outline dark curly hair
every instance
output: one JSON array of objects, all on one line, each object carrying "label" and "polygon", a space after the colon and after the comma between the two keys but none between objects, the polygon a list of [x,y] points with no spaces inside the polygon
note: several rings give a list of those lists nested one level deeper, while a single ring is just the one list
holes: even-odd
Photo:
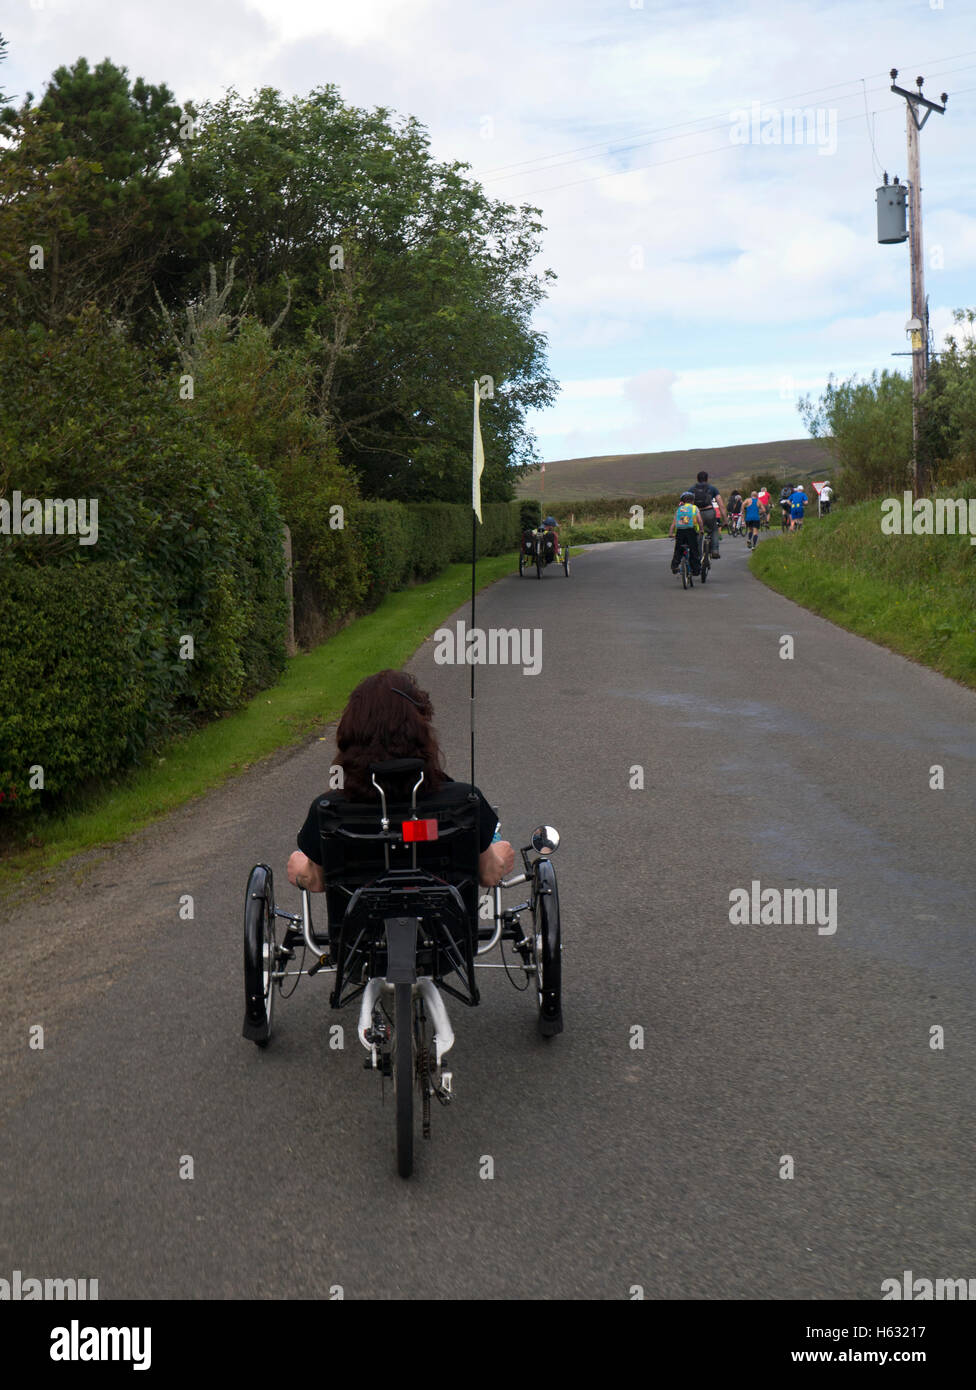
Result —
[{"label": "dark curly hair", "polygon": [[[433,709],[429,695],[418,687],[411,676],[404,672],[387,669],[366,678],[353,691],[338,725],[336,737],[337,753],[336,762],[343,770],[345,799],[352,801],[377,801],[378,795],[370,780],[369,764],[397,758],[411,757],[423,759],[425,783],[419,794],[429,794],[437,790],[446,780],[442,754],[432,725]],[[390,789],[395,796],[407,796],[416,778],[412,775],[399,785],[391,785]]]}]

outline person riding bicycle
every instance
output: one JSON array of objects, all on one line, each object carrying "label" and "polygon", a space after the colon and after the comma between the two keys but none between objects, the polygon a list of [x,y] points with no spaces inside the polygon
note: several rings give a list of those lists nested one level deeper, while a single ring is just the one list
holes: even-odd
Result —
[{"label": "person riding bicycle", "polygon": [[803,523],[804,509],[808,501],[804,487],[802,483],[797,485],[790,498],[791,524],[791,530],[796,530]]},{"label": "person riding bicycle", "polygon": [[761,523],[768,526],[768,521],[772,500],[771,495],[767,487],[764,484],[758,491],[758,499],[761,515]]},{"label": "person riding bicycle", "polygon": [[718,488],[708,483],[708,472],[703,470],[698,473],[696,482],[690,489],[695,504],[700,512],[702,521],[709,537],[711,560],[721,558],[719,551],[719,524],[722,518],[724,505]]},{"label": "person riding bicycle", "polygon": [[558,525],[554,517],[549,514],[541,525],[546,534],[545,539],[545,552],[547,561],[554,560],[559,548],[559,538]]},{"label": "person riding bicycle", "polygon": [[704,523],[691,491],[686,491],[682,495],[668,534],[675,539],[675,548],[671,564],[671,571],[674,575],[678,571],[684,546],[688,546],[692,575],[699,576],[701,569],[701,559],[699,547],[699,539],[704,533]]},{"label": "person riding bicycle", "polygon": [[728,502],[728,506],[729,528],[730,534],[734,534],[740,523],[743,504],[742,494],[735,488],[731,493]]},{"label": "person riding bicycle", "polygon": [[[343,786],[340,798],[334,791],[321,794],[313,801],[297,839],[299,848],[288,858],[287,877],[294,886],[313,892],[325,892],[322,843],[318,820],[318,803],[324,795],[333,801],[380,802],[371,780],[368,765],[398,758],[421,758],[424,763],[424,782],[418,793],[418,802],[453,781],[443,770],[443,757],[432,725],[433,709],[428,694],[419,688],[409,674],[387,669],[364,679],[352,693],[337,727],[335,766],[343,770]],[[514,849],[508,841],[494,840],[498,819],[480,790],[475,787],[479,809],[479,881],[486,889],[497,885],[514,867]],[[409,784],[393,788],[398,800],[408,801],[415,774],[407,774]]]}]

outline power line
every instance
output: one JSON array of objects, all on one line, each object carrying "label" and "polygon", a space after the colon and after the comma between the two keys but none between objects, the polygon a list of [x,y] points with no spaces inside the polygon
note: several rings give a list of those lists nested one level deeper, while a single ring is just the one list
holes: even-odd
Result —
[{"label": "power line", "polygon": [[[576,163],[585,162],[589,156],[584,153],[578,158],[563,159],[561,155],[572,155],[581,151],[603,150],[607,155],[621,154],[653,144],[688,138],[728,129],[728,110],[713,116],[704,116],[662,127],[644,134],[661,138],[646,139],[639,137],[631,145],[604,141],[555,154],[539,156],[512,164],[487,170],[480,180],[483,183],[496,183],[507,179],[548,172]],[[813,89],[778,98],[766,105],[770,106],[828,92],[860,82],[863,88],[866,79],[862,78]],[[950,76],[958,72],[971,71],[976,65],[968,64],[937,73],[933,77]],[[670,131],[679,131],[688,126],[698,125],[709,120],[715,121],[713,125],[676,135],[666,135]],[[865,96],[887,90],[887,86],[863,90]],[[856,98],[857,91],[845,94],[840,100]],[[976,55],[976,50],[954,56],[958,58]],[[560,160],[556,163],[542,164],[545,160]],[[942,59],[935,61],[948,62],[955,59]],[[521,173],[503,171],[521,169]],[[538,166],[529,168],[521,168],[525,165]]]},{"label": "power line", "polygon": [[[739,146],[729,142],[708,149],[653,162],[624,169],[607,171],[581,179],[527,192],[519,196],[528,198],[588,183],[674,163],[740,148]],[[875,109],[872,115],[897,113],[897,106]],[[859,112],[854,115],[840,118],[837,123],[838,125],[863,118]],[[952,93],[957,97],[976,90],[975,87]],[[729,129],[727,125],[714,128],[718,130]]]},{"label": "power line", "polygon": [[878,160],[875,145],[873,123],[868,119],[867,100],[867,89],[862,79],[866,125],[871,146],[875,177],[879,178],[883,175],[883,170]]}]

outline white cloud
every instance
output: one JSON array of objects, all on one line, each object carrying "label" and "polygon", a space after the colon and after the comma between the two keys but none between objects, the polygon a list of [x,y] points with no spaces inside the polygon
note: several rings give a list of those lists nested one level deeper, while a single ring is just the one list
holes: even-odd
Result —
[{"label": "white cloud", "polygon": [[[277,85],[290,94],[335,81],[348,101],[413,114],[429,127],[435,156],[467,160],[495,197],[540,204],[547,231],[541,260],[561,276],[536,321],[548,336],[555,375],[571,379],[554,407],[534,421],[543,445],[584,437],[592,454],[615,448],[609,439],[637,438],[655,421],[692,447],[723,425],[770,439],[801,432],[791,402],[781,399],[775,382],[899,364],[908,310],[907,250],[876,244],[874,220],[875,172],[865,99],[880,166],[904,175],[904,106],[888,90],[887,66],[915,70],[921,53],[929,91],[950,90],[948,115],[931,119],[922,136],[928,289],[939,334],[951,323],[950,308],[973,302],[972,269],[976,264],[976,197],[968,173],[976,137],[976,110],[964,90],[976,84],[968,6],[819,0],[647,1],[638,9],[617,0],[484,0],[476,6],[445,0],[131,0],[44,0],[44,11],[20,5],[2,22],[11,56],[0,72],[7,91],[40,90],[53,68],[84,53],[93,63],[107,55],[150,81],[167,81],[180,99],[216,97],[227,86]],[[810,148],[732,144],[728,114],[753,103],[836,110],[838,149],[829,158]],[[604,379],[612,389],[581,404],[574,394],[580,382]],[[746,373],[738,392],[723,389],[731,359]]]}]

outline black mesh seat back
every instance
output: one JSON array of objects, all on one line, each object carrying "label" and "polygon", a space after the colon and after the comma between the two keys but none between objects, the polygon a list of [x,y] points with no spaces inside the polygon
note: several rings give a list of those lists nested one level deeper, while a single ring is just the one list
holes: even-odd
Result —
[{"label": "black mesh seat back", "polygon": [[[330,930],[336,931],[354,891],[372,882],[387,871],[382,842],[355,840],[336,833],[340,828],[357,833],[378,833],[381,828],[381,809],[378,799],[375,803],[350,802],[332,796],[319,799],[318,808]],[[416,842],[416,865],[458,888],[468,910],[473,930],[476,930],[480,890],[478,885],[479,833],[478,799],[467,784],[449,783],[417,803],[416,818],[438,820],[438,840]],[[390,830],[399,833],[401,823],[412,818],[409,802],[387,802]],[[412,845],[390,846],[389,869],[407,869],[413,866]]]}]

